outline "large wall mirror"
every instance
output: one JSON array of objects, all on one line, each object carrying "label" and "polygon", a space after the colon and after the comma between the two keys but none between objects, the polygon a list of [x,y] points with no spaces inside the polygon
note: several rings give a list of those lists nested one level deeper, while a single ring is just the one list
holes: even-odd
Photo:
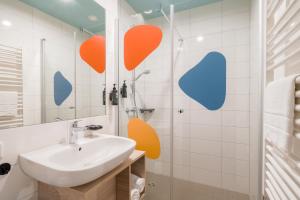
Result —
[{"label": "large wall mirror", "polygon": [[105,97],[105,83],[106,47],[105,35],[106,31],[105,20],[105,9],[93,0],[0,0],[0,125],[0,129],[60,121],[81,118],[98,116],[106,114]]}]

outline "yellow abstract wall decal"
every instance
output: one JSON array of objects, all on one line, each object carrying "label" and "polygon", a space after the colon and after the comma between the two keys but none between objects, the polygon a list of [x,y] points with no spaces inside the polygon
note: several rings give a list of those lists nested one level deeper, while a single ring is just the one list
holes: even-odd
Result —
[{"label": "yellow abstract wall decal", "polygon": [[134,118],[129,121],[128,126],[128,137],[136,141],[136,149],[139,150],[145,151],[146,155],[146,157],[151,159],[155,159],[159,158],[160,154],[160,142],[156,132],[155,129],[145,122],[144,121],[137,118]]}]

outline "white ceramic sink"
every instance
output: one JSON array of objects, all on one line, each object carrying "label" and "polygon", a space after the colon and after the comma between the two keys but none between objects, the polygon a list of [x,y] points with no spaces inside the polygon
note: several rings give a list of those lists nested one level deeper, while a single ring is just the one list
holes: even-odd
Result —
[{"label": "white ceramic sink", "polygon": [[96,179],[107,173],[127,159],[133,151],[136,144],[133,140],[125,138],[105,135],[102,135],[94,139],[83,138],[78,141],[78,145],[57,144],[31,152],[19,155],[20,166],[26,174],[42,182],[52,185],[62,187],[72,187],[84,184]]}]

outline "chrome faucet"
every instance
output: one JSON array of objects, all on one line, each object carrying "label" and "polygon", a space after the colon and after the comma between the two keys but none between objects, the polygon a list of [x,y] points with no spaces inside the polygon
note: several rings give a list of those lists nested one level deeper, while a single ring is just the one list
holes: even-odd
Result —
[{"label": "chrome faucet", "polygon": [[85,127],[78,127],[78,124],[79,120],[74,121],[71,125],[69,134],[69,138],[68,143],[71,144],[77,144],[78,138],[79,131],[80,132],[87,130],[87,128]]}]

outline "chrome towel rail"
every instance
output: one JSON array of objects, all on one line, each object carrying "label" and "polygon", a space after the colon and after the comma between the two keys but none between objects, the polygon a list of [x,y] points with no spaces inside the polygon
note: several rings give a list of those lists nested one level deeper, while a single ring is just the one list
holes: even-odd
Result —
[{"label": "chrome towel rail", "polygon": [[17,92],[17,116],[4,116],[0,117],[0,129],[23,126],[23,77],[22,54],[22,49],[0,44],[0,91]]}]

